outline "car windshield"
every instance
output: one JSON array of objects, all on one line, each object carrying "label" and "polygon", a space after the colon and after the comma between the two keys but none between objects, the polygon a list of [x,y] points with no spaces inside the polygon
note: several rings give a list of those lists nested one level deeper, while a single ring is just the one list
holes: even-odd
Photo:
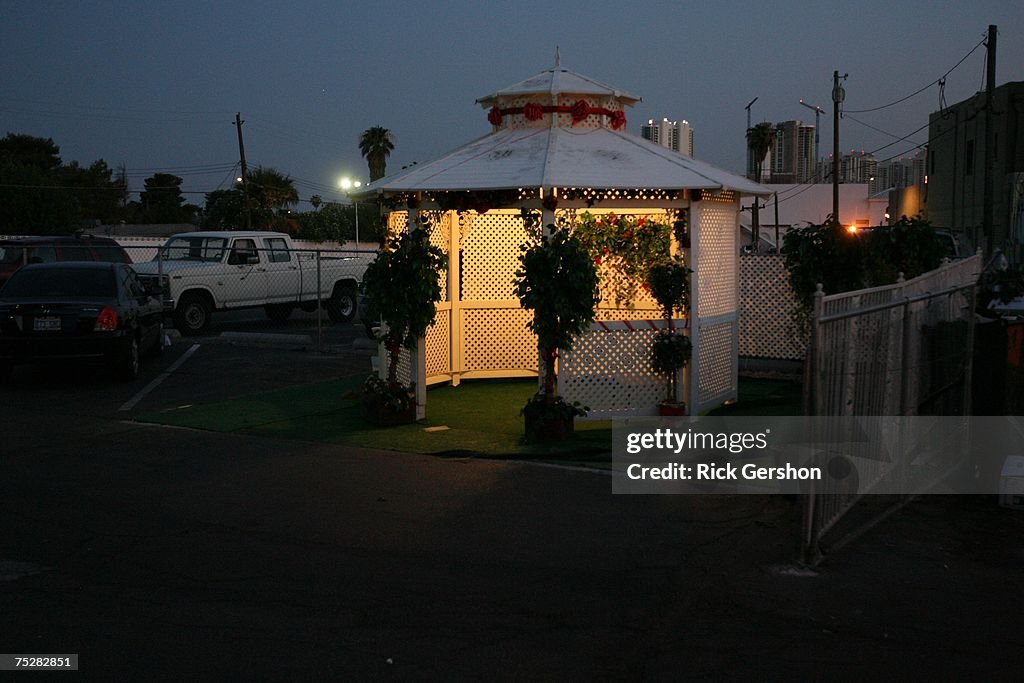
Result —
[{"label": "car windshield", "polygon": [[161,250],[161,255],[164,260],[189,260],[213,262],[218,262],[222,260],[227,242],[226,238],[202,237],[176,237],[169,240]]},{"label": "car windshield", "polygon": [[26,268],[16,272],[0,291],[0,298],[116,298],[117,287],[113,272],[110,268]]}]

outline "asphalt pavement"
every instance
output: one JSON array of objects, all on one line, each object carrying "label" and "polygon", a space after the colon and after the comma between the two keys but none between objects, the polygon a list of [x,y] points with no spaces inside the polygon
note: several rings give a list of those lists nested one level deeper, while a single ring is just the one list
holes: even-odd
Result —
[{"label": "asphalt pavement", "polygon": [[[124,384],[97,372],[63,373],[50,369],[19,372],[12,385],[0,388],[3,439],[0,488],[0,653],[79,654],[80,674],[102,680],[625,679],[852,679],[866,676],[1019,679],[1024,652],[1020,631],[1024,517],[985,498],[926,497],[912,504],[812,571],[795,563],[800,516],[799,501],[778,496],[613,496],[608,474],[510,462],[442,458],[145,425],[132,421],[133,414],[237,396],[273,387],[365,373],[370,352],[340,343],[331,353],[211,339],[178,339],[159,361],[150,362],[137,382]],[[128,411],[122,407],[162,376],[162,380]]]}]

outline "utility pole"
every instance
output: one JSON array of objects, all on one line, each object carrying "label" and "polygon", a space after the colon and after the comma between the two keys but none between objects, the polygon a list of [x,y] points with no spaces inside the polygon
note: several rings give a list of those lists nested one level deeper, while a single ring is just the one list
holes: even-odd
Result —
[{"label": "utility pole", "polygon": [[990,254],[993,249],[1003,243],[1004,234],[996,235],[994,227],[994,168],[995,138],[993,108],[996,73],[996,53],[997,27],[989,24],[986,44],[987,50],[987,65],[984,120],[985,130],[983,207],[982,227],[984,244],[983,248],[986,255]]},{"label": "utility pole", "polygon": [[[754,171],[754,161],[752,156],[753,152],[747,144],[747,169],[746,174],[749,179]],[[746,131],[751,130],[751,107],[760,97],[755,97],[745,107],[747,114],[747,126]]]},{"label": "utility pole", "polygon": [[840,222],[839,213],[839,170],[840,166],[839,135],[840,106],[845,98],[845,91],[840,85],[840,79],[838,69],[834,73],[834,86],[832,92],[832,98],[834,106],[833,145],[833,166],[832,170],[833,194],[833,225],[838,226]]},{"label": "utility pole", "polygon": [[242,124],[244,123],[240,118],[240,112],[236,114],[235,124],[237,129],[240,159],[241,179],[243,198],[246,230],[252,230],[250,205],[247,187],[247,171],[242,130]]},{"label": "utility pole", "polygon": [[775,230],[775,245],[776,255],[780,255],[782,246],[780,242],[779,219],[778,196],[778,192],[775,192],[774,196],[775,222],[774,220]]}]

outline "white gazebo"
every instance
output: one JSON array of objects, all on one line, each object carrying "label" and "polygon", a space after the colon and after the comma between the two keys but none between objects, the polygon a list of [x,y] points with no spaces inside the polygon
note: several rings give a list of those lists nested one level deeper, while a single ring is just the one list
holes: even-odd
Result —
[{"label": "white gazebo", "polygon": [[[447,253],[449,265],[435,323],[405,368],[406,378],[416,381],[421,417],[428,384],[478,378],[537,376],[538,370],[536,339],[526,327],[531,314],[521,308],[512,287],[521,246],[530,240],[531,217],[540,217],[540,225],[571,224],[582,212],[637,216],[671,225],[684,220],[689,244],[676,244],[691,269],[691,320],[684,321],[695,350],[684,383],[685,399],[695,413],[737,397],[739,208],[741,195],[770,195],[766,187],[627,133],[625,110],[641,98],[565,69],[554,68],[476,100],[486,109],[491,132],[434,161],[419,164],[369,184],[359,192],[359,200],[381,200],[391,229],[429,229],[431,242]],[[607,299],[599,306],[593,331],[576,342],[573,352],[559,360],[559,392],[569,400],[581,400],[595,417],[654,414],[665,383],[650,370],[649,350],[660,315],[653,300],[642,295],[624,308]]]}]

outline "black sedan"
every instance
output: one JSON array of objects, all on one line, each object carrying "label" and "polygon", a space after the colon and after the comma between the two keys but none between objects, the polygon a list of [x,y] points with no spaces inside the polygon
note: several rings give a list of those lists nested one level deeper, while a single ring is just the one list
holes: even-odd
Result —
[{"label": "black sedan", "polygon": [[118,263],[76,262],[59,262],[25,266],[16,272],[0,290],[0,380],[8,379],[15,364],[49,362],[58,360],[97,361],[107,364],[121,379],[132,380],[139,375],[141,354],[158,353],[163,349],[162,306],[161,292],[151,292],[140,280],[130,265]]}]

